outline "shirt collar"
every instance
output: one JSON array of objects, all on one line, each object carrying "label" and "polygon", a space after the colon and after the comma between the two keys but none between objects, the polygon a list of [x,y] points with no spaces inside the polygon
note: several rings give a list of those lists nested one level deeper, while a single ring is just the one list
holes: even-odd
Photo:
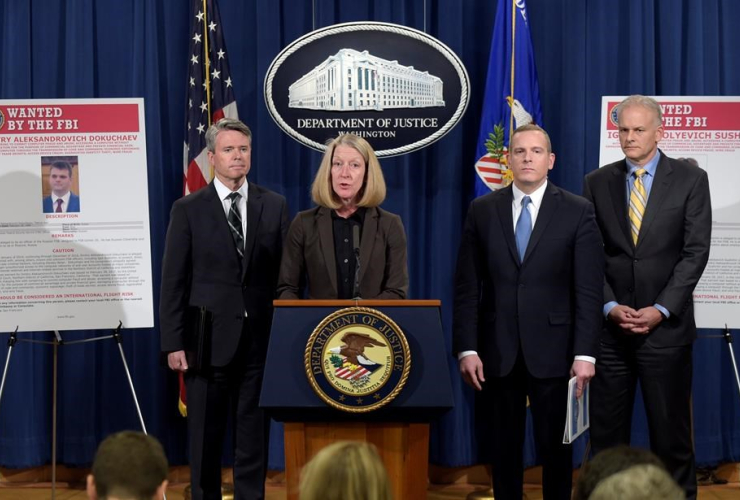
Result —
[{"label": "shirt collar", "polygon": [[60,197],[59,197],[55,194],[52,192],[51,196],[52,198],[52,203],[55,205],[58,199],[62,199],[63,201],[63,205],[65,208],[68,204],[71,195],[71,191],[68,191],[64,196]]},{"label": "shirt collar", "polygon": [[539,208],[541,205],[548,183],[547,179],[542,185],[529,195],[523,192],[512,183],[512,189],[514,200],[514,204],[519,207],[524,196],[529,196],[534,207]]},{"label": "shirt collar", "polygon": [[350,216],[346,219],[338,215],[335,210],[331,210],[331,218],[334,220],[354,220],[361,224],[365,223],[364,222],[365,216],[367,209],[367,207],[358,207],[356,211]]},{"label": "shirt collar", "polygon": [[636,166],[628,159],[626,161],[628,168],[628,176],[633,176],[636,171],[641,168],[645,169],[646,173],[651,176],[654,177],[660,159],[661,153],[659,149],[654,156],[647,164],[642,167]]},{"label": "shirt collar", "polygon": [[[220,199],[223,201],[233,192],[227,187],[216,177],[214,177],[213,182],[215,188]],[[248,183],[246,179],[242,186],[235,192],[239,192],[242,197],[247,200],[248,187]]]}]

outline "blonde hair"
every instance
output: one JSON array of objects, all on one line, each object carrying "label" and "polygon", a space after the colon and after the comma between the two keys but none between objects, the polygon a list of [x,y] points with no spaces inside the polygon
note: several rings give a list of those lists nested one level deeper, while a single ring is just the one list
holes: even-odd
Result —
[{"label": "blonde hair", "polygon": [[384,201],[386,194],[386,186],[381,168],[373,149],[365,139],[353,134],[342,134],[328,143],[326,150],[311,188],[312,199],[316,204],[326,208],[337,209],[342,206],[341,200],[334,191],[332,185],[331,170],[334,151],[337,146],[347,146],[356,150],[364,158],[366,169],[362,187],[358,193],[358,200],[357,205],[363,207],[377,207]]},{"label": "blonde hair", "polygon": [[325,447],[314,456],[304,468],[301,474],[299,500],[392,500],[390,485],[386,471],[374,445],[362,442],[340,441]]}]

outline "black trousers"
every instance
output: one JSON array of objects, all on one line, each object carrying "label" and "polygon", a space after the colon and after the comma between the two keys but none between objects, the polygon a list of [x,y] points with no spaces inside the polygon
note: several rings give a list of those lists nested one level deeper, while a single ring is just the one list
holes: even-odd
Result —
[{"label": "black trousers", "polygon": [[478,412],[477,419],[486,419],[490,422],[491,442],[484,445],[491,447],[492,470],[494,495],[497,500],[521,500],[523,496],[523,450],[525,438],[526,404],[528,395],[533,418],[535,443],[543,468],[543,496],[545,500],[567,500],[571,499],[572,477],[572,447],[562,443],[566,417],[568,377],[538,379],[529,374],[520,352],[513,371],[504,377],[489,377],[479,397],[487,417]]},{"label": "black trousers", "polygon": [[616,343],[602,343],[591,391],[591,440],[594,453],[619,444],[630,445],[633,407],[638,379],[642,390],[648,425],[651,450],[662,460],[676,481],[685,491],[687,499],[696,499],[697,489],[691,422],[692,345],[662,348],[650,347],[643,336],[626,336]]},{"label": "black trousers", "polygon": [[238,350],[230,364],[224,367],[213,367],[203,373],[187,373],[186,378],[188,406],[188,423],[190,442],[191,487],[193,500],[221,500],[221,460],[225,433],[229,416],[233,417],[234,461],[234,499],[239,500],[260,500],[264,498],[264,487],[266,474],[269,433],[269,420],[258,406],[264,368],[264,361],[255,353],[248,332],[244,330]]}]

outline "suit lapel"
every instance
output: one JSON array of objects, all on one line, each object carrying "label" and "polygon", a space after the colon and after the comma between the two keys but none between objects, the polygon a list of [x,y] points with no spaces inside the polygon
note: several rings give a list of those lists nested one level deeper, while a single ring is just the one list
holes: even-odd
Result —
[{"label": "suit lapel", "polygon": [[656,169],[647,204],[638,238],[637,247],[641,246],[644,240],[649,237],[650,232],[649,229],[661,207],[669,191],[672,180],[672,174],[673,170],[666,156],[661,153],[661,157]]},{"label": "suit lapel", "polygon": [[360,263],[359,282],[361,283],[369,262],[371,262],[375,239],[377,234],[379,214],[377,208],[368,208],[363,223],[360,247]]},{"label": "suit lapel", "polygon": [[331,213],[330,209],[321,206],[316,213],[316,221],[318,226],[319,236],[319,240],[327,272],[333,292],[332,296],[338,296],[337,283],[336,264]]},{"label": "suit lapel", "polygon": [[619,167],[612,170],[612,176],[608,179],[609,185],[608,187],[617,220],[623,234],[627,248],[633,248],[631,231],[627,211],[628,204],[626,183],[627,167],[626,161],[622,160],[619,165]]},{"label": "suit lapel", "polygon": [[514,232],[514,225],[512,212],[513,194],[511,186],[501,190],[501,195],[496,197],[495,210],[499,213],[497,218],[500,222],[502,231],[513,260],[520,265]]},{"label": "suit lapel", "polygon": [[247,227],[244,252],[242,266],[242,280],[246,275],[251,258],[260,224],[263,205],[261,194],[252,183],[248,183],[248,189],[247,212]]},{"label": "suit lapel", "polygon": [[522,264],[526,261],[536,247],[541,237],[547,228],[554,215],[558,208],[561,198],[559,191],[549,180],[541,204],[538,210],[536,220],[527,247]]}]

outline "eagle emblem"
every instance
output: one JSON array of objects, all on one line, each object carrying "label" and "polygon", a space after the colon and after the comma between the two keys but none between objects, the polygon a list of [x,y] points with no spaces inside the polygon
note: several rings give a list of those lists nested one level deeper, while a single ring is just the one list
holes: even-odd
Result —
[{"label": "eagle emblem", "polygon": [[343,411],[354,412],[370,411],[389,403],[400,392],[408,377],[411,361],[408,343],[402,331],[389,317],[377,310],[363,307],[352,307],[337,311],[324,319],[314,330],[308,341],[304,356],[305,368],[310,384],[318,396],[329,405]]},{"label": "eagle emblem", "polygon": [[386,347],[385,344],[374,339],[370,335],[357,332],[348,332],[342,336],[341,340],[344,344],[339,347],[334,347],[329,350],[334,355],[330,357],[331,362],[335,369],[335,374],[340,378],[351,381],[353,385],[361,387],[370,382],[370,375],[382,365],[371,360],[365,355],[365,349],[369,347]]}]

